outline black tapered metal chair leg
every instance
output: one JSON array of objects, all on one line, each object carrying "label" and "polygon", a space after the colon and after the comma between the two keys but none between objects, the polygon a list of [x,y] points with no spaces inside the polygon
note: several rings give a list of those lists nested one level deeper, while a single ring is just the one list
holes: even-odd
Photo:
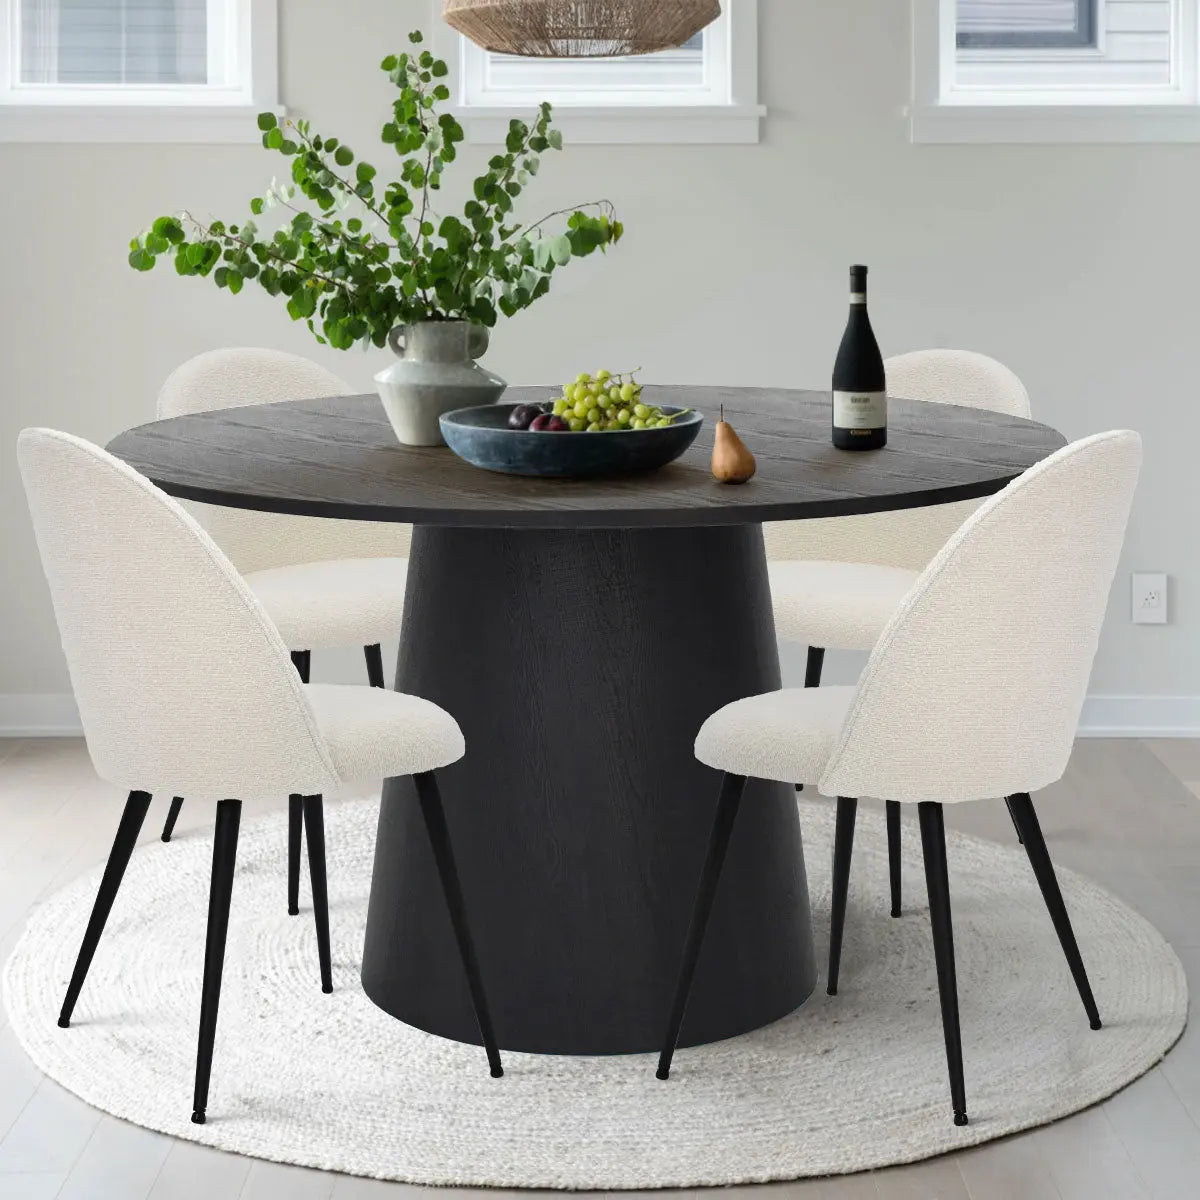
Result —
[{"label": "black tapered metal chair leg", "polygon": [[380,643],[364,646],[364,651],[367,667],[369,686],[377,688],[386,688],[381,648]]},{"label": "black tapered metal chair leg", "polygon": [[955,1125],[962,1126],[968,1123],[966,1107],[961,1038],[943,813],[941,804],[925,802],[918,805],[923,852],[950,1087]]},{"label": "black tapered metal chair leg", "polygon": [[807,653],[805,680],[804,685],[806,689],[820,686],[825,654],[825,648],[810,646]]},{"label": "black tapered metal chair leg", "polygon": [[320,795],[303,797],[303,814],[309,861],[310,880],[312,893],[322,990],[326,994],[332,993],[331,960],[325,847],[323,824],[323,801]]},{"label": "black tapered metal chair leg", "polygon": [[1031,797],[1027,794],[1018,794],[1008,798],[1009,809],[1021,837],[1092,1029],[1099,1030],[1102,1024],[1079,948]]},{"label": "black tapered metal chair leg", "polygon": [[229,918],[242,802],[228,799],[219,802],[217,806],[202,989],[192,1123],[205,1124]]},{"label": "black tapered metal chair leg", "polygon": [[290,795],[289,800],[288,845],[288,915],[299,915],[299,889],[302,848],[304,813],[303,807],[304,799],[301,795]]},{"label": "black tapered metal chair leg", "polygon": [[901,804],[895,801],[887,801],[885,805],[888,850],[891,915],[895,919],[902,915],[901,885],[902,877],[901,826]]},{"label": "black tapered metal chair leg", "polygon": [[691,919],[683,950],[681,966],[664,1037],[656,1074],[659,1080],[668,1080],[674,1052],[677,1045],[704,937],[737,813],[747,781],[746,777],[726,773],[723,778],[705,861],[701,873]]},{"label": "black tapered metal chair leg", "polygon": [[290,656],[293,664],[301,678],[302,682],[306,684],[310,682],[311,656],[311,651],[291,651]]},{"label": "black tapered metal chair leg", "polygon": [[459,877],[435,774],[428,772],[413,776],[425,823],[467,980],[472,1005],[493,1078],[502,1077],[503,1069],[487,1003],[474,943],[471,935]]},{"label": "black tapered metal chair leg", "polygon": [[129,794],[101,880],[58,1020],[58,1026],[68,1028],[77,1001],[134,848],[152,798],[147,792],[135,791]]},{"label": "black tapered metal chair leg", "polygon": [[184,801],[183,797],[176,796],[172,798],[161,836],[161,840],[165,843],[170,843],[176,823]]},{"label": "black tapered metal chair leg", "polygon": [[[804,687],[807,688],[818,687],[821,681],[825,652],[825,648],[808,646]],[[797,783],[796,792],[802,792],[804,788],[804,783]]]},{"label": "black tapered metal chair leg", "polygon": [[1006,798],[1006,804],[1011,819],[1015,828],[1019,844],[1024,845],[1024,837],[1022,833],[1021,827],[1013,810],[1012,797]]},{"label": "black tapered metal chair leg", "polygon": [[837,994],[853,845],[857,799],[839,797],[837,803],[836,822],[833,855],[831,922],[827,992],[831,996]]}]

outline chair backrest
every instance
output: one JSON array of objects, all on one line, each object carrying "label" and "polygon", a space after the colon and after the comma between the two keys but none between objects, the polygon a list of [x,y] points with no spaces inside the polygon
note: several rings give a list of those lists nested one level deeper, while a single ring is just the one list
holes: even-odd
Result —
[{"label": "chair backrest", "polygon": [[1038,464],[980,507],[931,562],[893,618],[872,653],[820,787],[825,794],[946,803],[1036,791],[1061,777],[1070,755],[1140,469],[1142,444],[1137,434],[1119,430],[1078,441]]},{"label": "chair backrest", "polygon": [[[794,522],[772,523],[763,526],[769,560],[799,559],[872,563],[922,570],[956,529],[978,506],[977,500],[901,511]],[[1007,367],[988,356],[968,351],[933,348],[892,357],[885,362],[888,391],[891,396],[987,409],[1020,417],[1030,417],[1029,395],[1019,378]]]},{"label": "chair backrest", "polygon": [[895,397],[950,404],[977,409],[985,409],[1025,418],[1031,415],[1030,399],[1027,390],[1017,375],[999,361],[977,352],[949,349],[931,349],[911,352],[891,357],[884,363],[888,392]]},{"label": "chair backrest", "polygon": [[48,429],[27,429],[18,438],[18,460],[91,759],[100,777],[125,789],[212,798],[325,793],[337,784],[337,775],[284,644],[250,590],[204,530],[177,503],[119,460],[82,439]]},{"label": "chair backrest", "polygon": [[[386,522],[366,522],[292,516],[189,503],[186,507],[209,532],[240,571],[246,572],[307,562],[352,558],[408,556],[412,528]],[[350,386],[322,366],[300,356],[262,348],[227,348],[204,353],[180,365],[165,382],[158,397],[158,417],[163,418],[240,406],[352,394]]]}]

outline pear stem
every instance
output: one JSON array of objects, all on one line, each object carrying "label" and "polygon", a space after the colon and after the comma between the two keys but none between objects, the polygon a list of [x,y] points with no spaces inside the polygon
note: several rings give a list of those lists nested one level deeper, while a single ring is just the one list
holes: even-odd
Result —
[{"label": "pear stem", "polygon": [[719,416],[720,423],[724,423],[724,414],[723,403],[720,406],[720,418]]}]

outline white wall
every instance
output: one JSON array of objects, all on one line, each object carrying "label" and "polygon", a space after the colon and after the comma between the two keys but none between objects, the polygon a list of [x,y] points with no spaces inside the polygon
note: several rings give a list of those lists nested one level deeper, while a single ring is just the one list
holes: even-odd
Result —
[{"label": "white wall", "polygon": [[[904,119],[910,60],[908,5],[889,0],[836,4],[762,0],[763,97],[771,111],[761,146],[577,147],[546,162],[528,206],[543,211],[607,195],[617,203],[629,234],[606,262],[577,264],[541,306],[498,329],[488,364],[513,382],[555,381],[598,366],[643,367],[649,380],[825,387],[842,325],[847,264],[861,259],[872,266],[874,320],[885,354],[934,344],[975,348],[1006,361],[1027,381],[1038,416],[1073,437],[1113,426],[1133,426],[1146,436],[1146,467],[1124,566],[1168,570],[1175,580],[1171,626],[1131,627],[1125,575],[1119,579],[1092,686],[1101,695],[1200,696],[1200,573],[1195,540],[1200,409],[1195,396],[1200,146],[913,146]],[[194,353],[224,344],[266,344],[314,355],[366,390],[382,355],[321,351],[267,296],[249,290],[236,298],[165,268],[143,277],[125,267],[126,243],[151,217],[186,206],[233,218],[281,165],[257,147],[0,146],[2,440],[0,554],[5,578],[0,625],[0,695],[63,692],[66,677],[10,451],[17,429],[36,422],[104,441],[123,428],[152,418],[154,389],[173,366]],[[319,0],[281,2],[282,94],[287,105],[365,153],[373,144],[390,92],[374,64],[434,9],[426,0],[341,0],[336,13]],[[453,171],[461,182],[490,150],[473,147]],[[383,170],[390,152],[376,144],[370,156]]]}]

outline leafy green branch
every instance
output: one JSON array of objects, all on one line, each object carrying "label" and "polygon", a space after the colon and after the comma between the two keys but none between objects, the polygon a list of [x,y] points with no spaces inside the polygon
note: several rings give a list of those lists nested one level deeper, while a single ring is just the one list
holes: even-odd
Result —
[{"label": "leafy green branch", "polygon": [[[452,113],[437,111],[450,97],[446,64],[419,47],[422,34],[410,34],[411,51],[386,57],[380,65],[399,92],[379,137],[400,159],[399,177],[381,185],[378,170],[339,139],[314,132],[309,122],[263,113],[257,119],[264,147],[290,159],[290,183],[274,184],[250,202],[251,217],[239,225],[201,221],[187,213],[161,217],[130,243],[129,263],[137,270],[151,270],[160,257],[174,257],[177,274],[205,276],[236,295],[250,279],[273,296],[285,296],[290,317],[305,320],[319,341],[344,349],[362,340],[382,347],[393,327],[425,321],[466,320],[489,326],[528,307],[549,292],[553,274],[573,260],[617,244],[624,230],[610,201],[599,201],[555,212],[527,225],[514,218],[516,202],[539,171],[543,154],[563,149],[561,133],[553,128],[551,106],[541,105],[531,123],[511,121],[503,153],[495,155],[475,182],[461,214],[436,218],[431,198],[466,135]],[[290,215],[269,236],[260,232],[256,220],[280,208]],[[341,211],[356,205],[380,227],[369,230],[359,214],[342,219]],[[566,216],[566,228],[552,234],[545,226]]]}]

